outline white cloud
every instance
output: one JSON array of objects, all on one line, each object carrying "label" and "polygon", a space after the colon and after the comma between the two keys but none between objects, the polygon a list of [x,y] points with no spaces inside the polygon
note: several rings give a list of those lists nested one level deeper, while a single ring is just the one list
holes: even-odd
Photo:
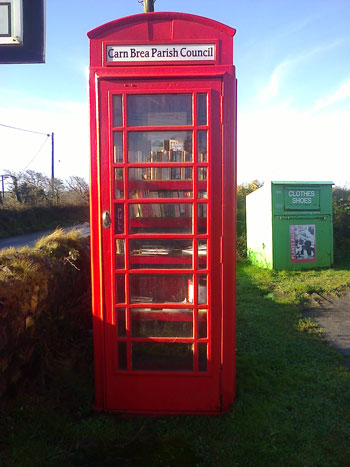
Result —
[{"label": "white cloud", "polygon": [[350,179],[350,140],[348,126],[350,119],[350,111],[324,114],[316,114],[300,113],[288,108],[276,108],[240,114],[238,118],[238,181],[242,183],[256,179],[264,181],[273,180],[288,180],[333,181],[338,185],[344,186]]},{"label": "white cloud", "polygon": [[342,101],[346,99],[350,98],[350,80],[348,80],[342,84],[334,93],[329,96],[328,97],[317,100],[315,106],[311,111],[317,111],[326,107],[330,106],[334,104]]},{"label": "white cloud", "polygon": [[292,84],[288,89],[288,81],[304,62],[309,62],[316,54],[320,56],[338,46],[344,44],[344,40],[336,40],[329,44],[321,45],[304,50],[299,54],[287,57],[275,67],[267,82],[254,100],[255,108],[238,113],[238,183],[248,182],[257,179],[262,181],[275,180],[288,180],[333,181],[338,185],[343,186],[350,183],[350,141],[349,130],[350,112],[349,107],[342,110],[334,105],[350,98],[350,80],[345,81],[334,92],[317,100],[313,108],[298,110],[291,104],[295,98]]},{"label": "white cloud", "polygon": [[322,54],[339,46],[340,45],[344,44],[344,40],[337,40],[332,43],[321,45],[305,50],[301,53],[289,57],[284,60],[275,67],[266,85],[260,90],[258,97],[258,103],[261,105],[268,105],[276,99],[280,95],[281,87],[286,83],[289,76],[303,62],[309,60],[316,55]]},{"label": "white cloud", "polygon": [[259,94],[259,100],[260,104],[265,105],[277,97],[279,92],[280,88],[281,81],[286,74],[289,67],[290,61],[285,61],[278,65],[274,70],[270,77],[268,84],[263,88]]}]

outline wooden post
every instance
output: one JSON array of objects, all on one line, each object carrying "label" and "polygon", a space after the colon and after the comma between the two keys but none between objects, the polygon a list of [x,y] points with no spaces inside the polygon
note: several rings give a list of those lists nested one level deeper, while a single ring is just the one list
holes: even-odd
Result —
[{"label": "wooden post", "polygon": [[4,192],[4,175],[1,175],[2,179],[2,196],[0,193],[0,204],[4,204],[3,203],[5,197]]},{"label": "wooden post", "polygon": [[154,12],[154,1],[156,0],[144,0],[144,12],[146,13],[150,12]]},{"label": "wooden post", "polygon": [[52,195],[54,192],[54,184],[55,172],[54,167],[55,169],[54,152],[54,132],[52,132],[51,135],[51,185]]}]

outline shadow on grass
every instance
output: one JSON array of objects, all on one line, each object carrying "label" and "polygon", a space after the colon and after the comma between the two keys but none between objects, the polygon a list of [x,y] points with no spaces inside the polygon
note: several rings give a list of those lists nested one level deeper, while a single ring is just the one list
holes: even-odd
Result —
[{"label": "shadow on grass", "polygon": [[85,343],[78,358],[63,358],[43,385],[35,382],[10,402],[0,421],[0,465],[19,466],[205,466],[346,466],[350,457],[350,396],[349,392],[350,374],[343,364],[343,358],[332,349],[315,333],[301,332],[298,328],[300,309],[296,305],[278,302],[269,287],[261,288],[256,279],[257,269],[247,264],[241,264],[238,269],[237,290],[237,397],[231,410],[221,417],[185,416],[152,418],[140,417],[124,418],[120,416],[93,413],[91,409],[93,396],[91,342]]}]

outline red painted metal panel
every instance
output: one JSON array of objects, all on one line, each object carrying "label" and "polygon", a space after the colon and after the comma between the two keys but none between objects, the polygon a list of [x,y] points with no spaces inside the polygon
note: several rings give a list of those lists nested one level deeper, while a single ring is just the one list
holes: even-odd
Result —
[{"label": "red painted metal panel", "polygon": [[[231,75],[226,75],[223,82],[223,91],[225,102],[223,108],[223,202],[222,206],[223,214],[223,263],[222,267],[223,281],[223,302],[222,319],[223,323],[222,346],[222,390],[223,410],[226,410],[232,403],[235,392],[235,328],[236,318],[235,314],[236,292],[236,278],[235,274],[236,270],[235,266],[236,256],[232,254],[236,247],[236,201],[237,181],[236,176],[237,172],[236,153],[237,148],[236,109],[237,102],[236,95],[236,79],[234,73]],[[229,102],[231,106],[227,105]]]},{"label": "red painted metal panel", "polygon": [[[151,413],[220,413],[232,404],[234,396],[235,349],[234,336],[235,317],[234,272],[236,161],[236,94],[234,70],[232,64],[232,40],[235,30],[209,19],[178,13],[152,13],[117,20],[97,28],[89,33],[91,47],[90,88],[91,123],[91,230],[96,409],[113,411]],[[143,183],[129,179],[128,169],[145,171],[150,174],[157,170],[171,171],[173,164],[165,161],[129,161],[129,137],[133,134],[160,134],[167,131],[192,133],[192,161],[176,161],[176,168],[184,171],[192,167],[191,180],[157,181],[156,174],[152,183],[153,190],[176,190],[171,195],[154,198],[147,196],[135,199],[130,193],[142,192]],[[193,121],[184,125],[128,126],[127,96],[182,94],[191,95]],[[107,44],[187,44],[216,44],[215,61],[146,62],[106,63]],[[131,256],[131,241],[151,239],[151,247],[157,238],[166,242],[170,238],[192,242],[192,256],[180,261],[176,254],[167,258],[148,256]],[[197,94],[208,95],[208,122],[197,122]],[[113,122],[113,95],[121,95],[123,123]],[[199,131],[207,131],[206,159],[197,159]],[[147,359],[160,350],[173,359],[173,368],[160,359],[153,368]],[[161,327],[163,334],[135,334],[138,325],[152,327],[152,320]],[[120,132],[124,157],[123,161],[113,154],[121,150],[114,146],[114,131]],[[112,224],[110,228],[101,228],[101,217],[104,210],[110,213]],[[198,239],[207,245],[206,261],[200,257]],[[135,293],[141,291],[154,294],[152,304]],[[178,337],[168,337],[169,326],[178,327]],[[185,198],[178,196],[180,190],[189,190]],[[206,199],[199,194],[207,187]],[[177,297],[175,302],[168,301],[167,296]],[[206,182],[199,179],[204,169]],[[183,302],[179,298],[184,292],[186,296]],[[191,211],[191,224],[186,218]]]},{"label": "red painted metal panel", "polygon": [[[223,24],[209,18],[188,14],[176,12],[153,12],[146,15],[140,14],[122,18],[109,22],[94,29],[89,32],[88,35],[90,39],[97,39],[103,36],[109,36],[117,29],[125,29],[131,25],[137,25],[140,27],[143,40],[148,33],[148,28],[149,23],[165,21],[170,22],[172,30],[174,30],[174,21],[181,21],[192,28],[199,27],[205,27],[212,30],[211,34],[215,34],[217,36],[220,32],[228,36],[232,36],[236,33],[235,29]],[[189,37],[192,38],[196,34],[189,32],[187,29],[185,37]],[[208,31],[201,30],[204,39],[208,34]],[[159,38],[164,41],[165,37],[162,34]],[[174,40],[174,33],[172,33],[170,38]]]}]

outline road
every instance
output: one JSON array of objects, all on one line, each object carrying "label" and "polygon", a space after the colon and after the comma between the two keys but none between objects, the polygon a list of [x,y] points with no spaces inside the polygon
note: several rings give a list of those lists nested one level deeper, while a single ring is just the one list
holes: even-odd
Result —
[{"label": "road", "polygon": [[[28,246],[33,247],[38,239],[44,236],[46,236],[53,232],[56,229],[41,231],[0,239],[0,250],[6,248],[13,247],[17,249],[24,246]],[[83,223],[85,224],[80,224],[75,226],[69,227],[64,228],[64,231],[68,231],[74,228],[78,228],[82,230],[82,236],[90,236],[90,228],[88,223]]]},{"label": "road", "polygon": [[317,299],[313,299],[307,304],[303,314],[305,318],[310,318],[318,324],[323,330],[323,335],[335,348],[346,356],[346,362],[350,367],[350,291],[348,290],[340,297],[325,298],[320,295]]}]

